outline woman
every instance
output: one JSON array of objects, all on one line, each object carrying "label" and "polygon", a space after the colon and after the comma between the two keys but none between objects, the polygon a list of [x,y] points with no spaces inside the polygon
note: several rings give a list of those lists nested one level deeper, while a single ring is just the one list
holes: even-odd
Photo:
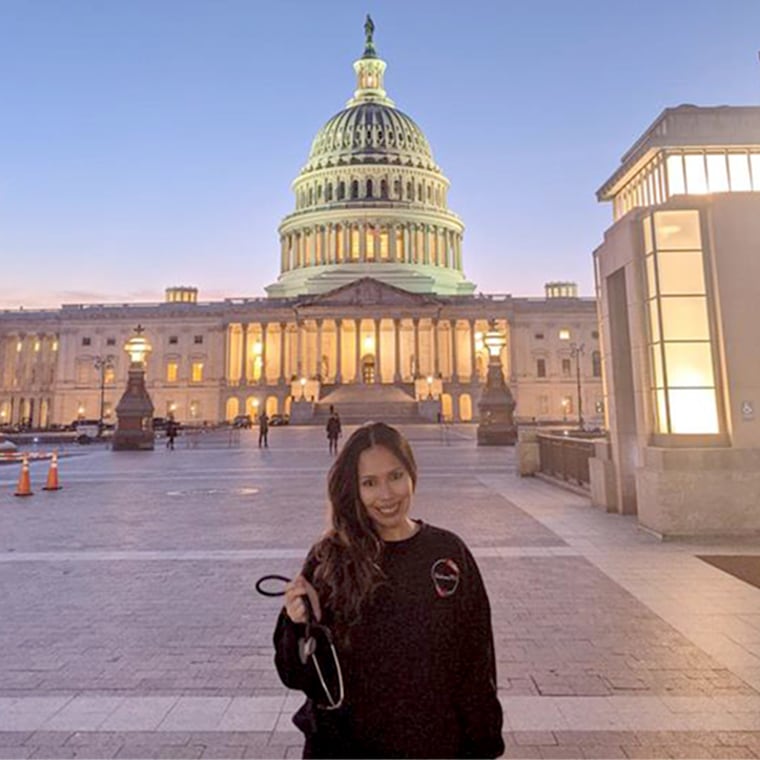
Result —
[{"label": "woman", "polygon": [[[285,685],[305,692],[308,700],[293,720],[306,735],[304,757],[496,757],[503,752],[501,708],[497,698],[495,665],[489,603],[475,561],[463,542],[453,534],[409,517],[418,473],[411,448],[397,430],[383,423],[369,423],[355,430],[334,462],[327,479],[332,526],[310,552],[300,575],[286,587],[285,605],[275,629],[276,667]],[[318,672],[312,659],[298,651],[307,620],[307,596],[315,618],[332,630],[345,688],[345,698],[338,710],[328,708],[340,702],[340,683],[329,646],[319,639],[317,654]]]}]

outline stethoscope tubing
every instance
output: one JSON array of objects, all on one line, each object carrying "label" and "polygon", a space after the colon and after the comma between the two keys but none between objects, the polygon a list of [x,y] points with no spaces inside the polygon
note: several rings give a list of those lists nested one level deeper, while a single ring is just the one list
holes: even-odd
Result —
[{"label": "stethoscope tubing", "polygon": [[[343,703],[345,697],[342,671],[336,649],[329,629],[314,622],[314,612],[308,595],[304,595],[303,598],[307,613],[306,634],[306,640],[312,639],[310,629],[314,627],[321,629],[326,636],[332,655],[338,680],[338,699],[334,698],[328,687],[314,650],[309,656],[315,667],[319,680],[328,702],[325,709],[330,710],[338,709]],[[263,596],[271,598],[285,595],[285,590],[272,591],[265,588],[263,584],[275,581],[287,584],[292,580],[280,574],[268,574],[259,578],[254,585],[256,591]]]}]

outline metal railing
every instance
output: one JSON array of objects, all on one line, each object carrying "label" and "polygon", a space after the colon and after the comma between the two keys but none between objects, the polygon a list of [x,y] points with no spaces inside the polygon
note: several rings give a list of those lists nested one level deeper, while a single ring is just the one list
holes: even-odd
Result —
[{"label": "metal railing", "polygon": [[590,490],[589,459],[594,456],[595,448],[593,440],[584,439],[563,435],[538,434],[540,469],[541,473],[578,485]]}]

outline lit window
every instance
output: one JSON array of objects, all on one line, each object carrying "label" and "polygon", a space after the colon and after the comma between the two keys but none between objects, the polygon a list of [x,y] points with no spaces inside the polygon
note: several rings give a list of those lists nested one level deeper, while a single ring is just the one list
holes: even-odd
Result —
[{"label": "lit window", "polygon": [[669,155],[666,160],[669,195],[684,194],[686,191],[683,164],[683,159],[681,155]]},{"label": "lit window", "polygon": [[114,384],[115,380],[115,369],[111,366],[106,366],[104,369],[104,384]]},{"label": "lit window", "polygon": [[178,378],[178,363],[175,361],[171,361],[167,363],[166,370],[166,381],[170,383],[177,382]]},{"label": "lit window", "polygon": [[23,347],[23,342],[20,340],[18,340],[16,346],[16,350],[17,352],[21,352]]},{"label": "lit window", "polygon": [[204,366],[203,362],[192,362],[191,378],[193,383],[199,383],[203,381],[203,370]]},{"label": "lit window", "polygon": [[570,330],[565,328],[559,330],[559,339],[563,341],[571,340],[570,339]]},{"label": "lit window", "polygon": [[752,190],[749,171],[748,154],[729,154],[728,157],[730,182],[732,191],[748,191]]},{"label": "lit window", "polygon": [[729,191],[728,173],[725,154],[708,154],[706,159],[710,192],[725,192]]},{"label": "lit window", "polygon": [[653,225],[655,250],[646,256],[651,370],[651,385],[657,432],[677,434],[707,434],[719,432],[719,425],[713,356],[710,333],[702,248],[698,210],[684,211],[662,211],[644,219],[642,224]]},{"label": "lit window", "polygon": [[39,352],[41,347],[41,344],[39,340],[35,340],[34,345],[34,350],[35,352]]},{"label": "lit window", "polygon": [[702,154],[689,154],[684,156],[687,188],[689,194],[706,194],[708,191],[704,155]]}]

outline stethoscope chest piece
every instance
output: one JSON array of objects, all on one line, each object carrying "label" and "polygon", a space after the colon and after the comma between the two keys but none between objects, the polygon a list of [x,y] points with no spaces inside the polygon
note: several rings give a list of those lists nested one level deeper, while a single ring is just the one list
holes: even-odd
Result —
[{"label": "stethoscope chest piece", "polygon": [[306,664],[309,658],[315,653],[317,644],[316,643],[316,639],[312,636],[300,638],[298,642],[299,657],[303,665]]}]

